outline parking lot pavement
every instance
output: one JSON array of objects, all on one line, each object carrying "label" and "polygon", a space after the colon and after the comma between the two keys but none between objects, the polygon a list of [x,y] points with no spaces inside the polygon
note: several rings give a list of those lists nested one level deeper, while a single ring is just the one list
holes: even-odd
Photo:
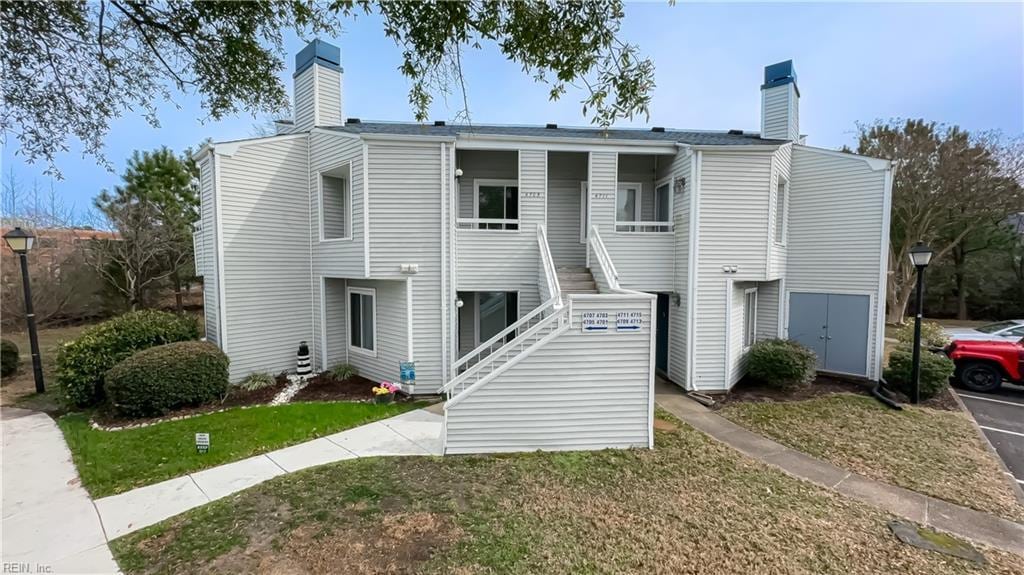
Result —
[{"label": "parking lot pavement", "polygon": [[1004,383],[1001,389],[994,393],[976,393],[958,389],[957,392],[1016,480],[1024,487],[1024,387]]}]

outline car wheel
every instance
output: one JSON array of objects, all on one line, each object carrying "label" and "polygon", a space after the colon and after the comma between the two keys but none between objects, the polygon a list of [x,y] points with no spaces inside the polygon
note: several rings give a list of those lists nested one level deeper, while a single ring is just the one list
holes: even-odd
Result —
[{"label": "car wheel", "polygon": [[1001,386],[1002,380],[1002,374],[998,368],[986,363],[969,363],[959,370],[959,380],[961,385],[968,390],[979,392],[991,392],[996,390]]}]

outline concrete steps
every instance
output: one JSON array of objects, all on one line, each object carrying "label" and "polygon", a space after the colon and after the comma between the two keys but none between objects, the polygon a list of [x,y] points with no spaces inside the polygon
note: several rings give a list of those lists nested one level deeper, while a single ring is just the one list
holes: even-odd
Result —
[{"label": "concrete steps", "polygon": [[571,294],[594,294],[598,293],[597,286],[592,274],[589,269],[583,266],[566,266],[557,268],[557,273],[562,295],[565,296]]}]

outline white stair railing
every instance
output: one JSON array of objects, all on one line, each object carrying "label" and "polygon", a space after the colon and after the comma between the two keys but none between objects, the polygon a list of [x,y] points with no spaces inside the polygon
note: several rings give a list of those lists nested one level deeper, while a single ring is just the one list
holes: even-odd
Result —
[{"label": "white stair railing", "polygon": [[561,294],[561,289],[556,268],[549,247],[546,236],[546,230],[544,225],[537,225],[539,257],[539,277],[543,282],[543,287],[546,288],[547,296],[556,300],[554,308],[556,310],[560,309],[564,304]]},{"label": "white stair railing", "polygon": [[612,293],[627,294],[633,294],[635,295],[644,293],[638,291],[621,287],[619,281],[619,274],[605,245],[600,235],[598,227],[595,224],[592,228],[589,240],[590,246],[594,253],[597,263],[599,273],[603,275],[608,285],[608,291]]}]

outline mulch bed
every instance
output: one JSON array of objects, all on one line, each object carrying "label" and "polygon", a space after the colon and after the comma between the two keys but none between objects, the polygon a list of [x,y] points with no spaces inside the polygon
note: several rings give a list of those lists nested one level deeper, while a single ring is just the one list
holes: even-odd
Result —
[{"label": "mulch bed", "polygon": [[[246,391],[236,387],[231,388],[227,397],[222,400],[199,406],[182,408],[162,416],[151,418],[130,418],[119,414],[108,408],[102,408],[93,415],[92,422],[106,428],[135,426],[219,411],[230,408],[263,405],[269,404],[288,384],[286,376],[282,374],[275,377],[275,385],[254,391]],[[356,376],[343,380],[338,380],[328,373],[323,373],[312,378],[308,384],[293,397],[289,403],[317,401],[370,401],[374,399],[372,389],[377,383],[360,376]],[[410,397],[396,393],[395,402],[410,401]]]},{"label": "mulch bed", "polygon": [[[871,396],[871,391],[874,386],[874,382],[852,378],[846,378],[828,375],[819,375],[810,386],[793,390],[783,390],[761,385],[747,378],[742,379],[729,393],[714,396],[716,401],[712,409],[719,409],[728,404],[740,402],[783,402],[800,401],[840,393],[851,393],[860,395]],[[920,406],[949,411],[959,411],[959,405],[947,387],[938,396],[921,402]],[[909,403],[908,399],[898,392],[891,392],[891,396],[900,403]]]}]

